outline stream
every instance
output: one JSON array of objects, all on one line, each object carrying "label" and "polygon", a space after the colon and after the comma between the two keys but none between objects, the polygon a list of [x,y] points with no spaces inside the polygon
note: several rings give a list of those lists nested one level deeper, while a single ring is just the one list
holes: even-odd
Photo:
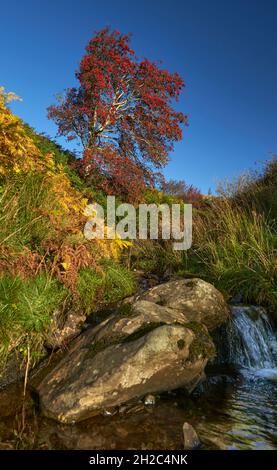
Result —
[{"label": "stream", "polygon": [[217,335],[215,340],[218,345],[218,357],[214,364],[210,365],[206,370],[207,378],[189,397],[181,390],[163,394],[158,397],[154,406],[146,406],[141,402],[121,408],[119,412],[112,416],[98,416],[74,425],[63,425],[40,416],[36,401],[29,391],[22,411],[22,386],[14,384],[0,391],[0,448],[71,449],[182,449],[182,425],[186,421],[192,424],[200,437],[203,449],[247,449],[264,450],[277,449],[277,431],[276,427],[277,405],[276,401],[277,379],[277,346],[276,337],[267,314],[261,307],[233,307],[233,319]]}]

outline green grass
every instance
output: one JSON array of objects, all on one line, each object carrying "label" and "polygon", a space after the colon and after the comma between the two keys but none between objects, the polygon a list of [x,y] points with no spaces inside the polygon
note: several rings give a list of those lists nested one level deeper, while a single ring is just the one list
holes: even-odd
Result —
[{"label": "green grass", "polygon": [[52,201],[51,193],[48,182],[43,175],[33,174],[23,175],[19,174],[9,180],[3,188],[0,197],[0,221],[1,225],[0,242],[0,246],[8,246],[14,249],[22,249],[25,245],[39,246],[45,238],[53,233],[53,228],[48,217],[43,215],[43,210],[47,207],[51,207]]},{"label": "green grass", "polygon": [[123,266],[116,262],[110,260],[102,261],[102,272],[97,272],[90,268],[81,269],[78,276],[78,281],[79,305],[86,314],[88,315],[102,309],[107,305],[118,301],[130,295],[134,292],[136,286],[133,274]]},{"label": "green grass", "polygon": [[78,277],[78,283],[77,287],[79,296],[78,302],[81,309],[88,315],[93,312],[95,305],[97,297],[99,294],[103,283],[102,276],[94,270],[89,268],[84,268],[79,271]]},{"label": "green grass", "polygon": [[229,297],[240,293],[244,302],[248,302],[267,305],[273,308],[277,307],[276,288],[277,283],[276,262],[276,247],[277,237],[272,223],[265,215],[255,212],[248,205],[238,206],[226,199],[218,204],[213,210],[198,218],[194,223],[194,246],[186,255],[183,267],[185,271],[190,271],[212,283]]},{"label": "green grass", "polygon": [[0,276],[0,371],[4,365],[10,354],[14,352],[21,354],[23,361],[26,348],[30,348],[32,361],[35,362],[42,352],[44,340],[51,323],[52,314],[65,299],[68,294],[67,289],[56,280],[52,279],[46,274],[41,274],[32,279],[24,280],[19,277],[14,277],[7,275]]},{"label": "green grass", "polygon": [[136,286],[133,274],[126,268],[119,263],[113,262],[109,260],[108,261],[104,261],[103,265],[105,273],[103,279],[103,290],[104,294],[103,298],[105,303],[107,304],[116,302],[134,293]]}]

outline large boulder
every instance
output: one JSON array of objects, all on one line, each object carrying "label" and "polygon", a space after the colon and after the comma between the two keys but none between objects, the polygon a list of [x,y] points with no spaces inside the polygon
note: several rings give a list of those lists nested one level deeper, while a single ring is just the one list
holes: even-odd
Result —
[{"label": "large boulder", "polygon": [[170,308],[183,313],[188,321],[195,321],[204,324],[210,332],[227,321],[230,315],[230,310],[224,299],[223,295],[211,284],[197,278],[183,279],[170,281],[159,285],[150,289],[139,297],[140,299],[156,303]]},{"label": "large boulder", "polygon": [[126,308],[119,314],[111,316],[95,328],[88,330],[75,340],[65,357],[57,365],[42,381],[37,387],[40,398],[41,409],[45,415],[65,423],[70,423],[82,420],[148,394],[171,390],[182,387],[191,392],[203,377],[206,363],[214,354],[214,346],[205,326],[188,320],[181,312],[146,301],[141,300]]}]

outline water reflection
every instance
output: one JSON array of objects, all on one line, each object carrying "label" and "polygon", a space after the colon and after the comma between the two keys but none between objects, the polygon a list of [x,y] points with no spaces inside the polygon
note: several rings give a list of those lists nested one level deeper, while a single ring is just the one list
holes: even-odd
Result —
[{"label": "water reflection", "polygon": [[[39,416],[33,405],[29,406],[26,431],[29,435],[30,443],[27,435],[23,445],[31,447],[50,449],[182,449],[182,426],[184,421],[189,421],[196,429],[203,444],[203,449],[277,449],[276,416],[277,406],[273,396],[276,392],[276,382],[255,375],[248,371],[243,374],[234,370],[218,367],[209,371],[209,377],[203,388],[199,388],[190,398],[181,391],[161,396],[155,407],[145,407],[142,403],[113,416],[99,416],[75,425],[62,425]],[[20,412],[19,402],[14,389],[11,393],[0,394],[1,401],[0,410],[2,417],[0,424],[0,441],[21,447],[14,433],[19,421],[20,413],[15,417],[15,411]]]}]

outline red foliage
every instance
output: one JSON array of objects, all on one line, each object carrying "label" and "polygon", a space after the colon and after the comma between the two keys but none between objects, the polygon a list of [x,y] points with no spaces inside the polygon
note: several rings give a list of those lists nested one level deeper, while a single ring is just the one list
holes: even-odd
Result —
[{"label": "red foliage", "polygon": [[152,184],[152,175],[147,168],[134,161],[126,155],[119,152],[111,145],[107,144],[106,146],[90,149],[86,149],[80,167],[80,171],[83,177],[94,186],[102,188],[107,195],[115,195],[119,194],[123,197],[133,202],[139,202],[140,200],[142,191],[146,184]]},{"label": "red foliage", "polygon": [[[160,168],[168,162],[168,153],[173,149],[173,142],[182,139],[181,123],[187,124],[187,118],[180,112],[175,111],[172,106],[172,101],[177,99],[184,85],[183,81],[177,73],[172,74],[146,59],[141,61],[137,59],[129,45],[130,35],[124,35],[106,28],[97,33],[88,44],[85,55],[81,61],[79,70],[76,74],[80,84],[78,88],[69,89],[60,103],[49,108],[48,114],[58,125],[60,134],[69,138],[80,137],[85,151],[81,163],[84,167],[83,173],[88,174],[89,168],[103,177],[99,180],[113,191],[124,189],[132,192],[135,185],[137,193],[141,186],[150,180],[155,168]],[[88,158],[91,162],[88,168]]]},{"label": "red foliage", "polygon": [[199,189],[192,185],[187,184],[182,180],[170,180],[168,181],[162,181],[161,187],[162,191],[169,195],[174,196],[181,199],[188,204],[192,204],[194,208],[200,209],[203,204],[203,197]]}]

